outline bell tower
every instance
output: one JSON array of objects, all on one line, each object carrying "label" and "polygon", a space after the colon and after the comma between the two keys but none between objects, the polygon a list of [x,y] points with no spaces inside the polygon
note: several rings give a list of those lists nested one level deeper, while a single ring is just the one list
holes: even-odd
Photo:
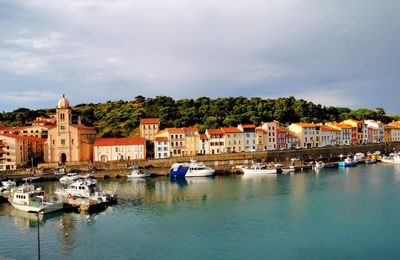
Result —
[{"label": "bell tower", "polygon": [[71,108],[69,102],[65,97],[64,93],[63,96],[58,102],[57,109],[56,108],[57,120],[57,127],[59,132],[68,131],[69,131],[69,127],[72,123],[72,113]]}]

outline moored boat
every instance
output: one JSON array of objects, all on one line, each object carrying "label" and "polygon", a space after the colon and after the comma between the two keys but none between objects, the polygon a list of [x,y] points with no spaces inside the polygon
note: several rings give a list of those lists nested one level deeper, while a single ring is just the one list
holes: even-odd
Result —
[{"label": "moored boat", "polygon": [[73,172],[69,173],[65,176],[62,177],[58,180],[62,183],[68,183],[76,181],[80,179],[82,177],[77,175],[77,174],[78,173]]},{"label": "moored boat", "polygon": [[8,181],[2,181],[1,183],[5,189],[9,189],[14,187],[16,186],[16,182],[11,180],[6,180]]},{"label": "moored boat", "polygon": [[347,157],[343,162],[339,162],[338,166],[342,168],[347,167],[355,167],[357,166],[357,162],[353,161],[350,157]]},{"label": "moored boat", "polygon": [[383,163],[396,164],[400,164],[400,154],[396,153],[392,153],[394,154],[390,154],[389,156],[385,156],[381,158],[381,162]]},{"label": "moored boat", "polygon": [[277,169],[270,169],[266,168],[266,166],[258,164],[254,164],[249,168],[242,168],[244,175],[252,175],[256,176],[269,175],[276,175],[277,173]]},{"label": "moored boat", "polygon": [[93,179],[78,179],[78,180],[69,185],[66,189],[61,189],[56,192],[60,197],[65,198],[71,199],[76,198],[83,198],[87,199],[94,200],[101,203],[103,202],[108,203],[115,201],[117,198],[117,194],[106,191],[100,191],[97,185],[97,181]]},{"label": "moored boat", "polygon": [[33,185],[23,185],[13,189],[11,198],[9,200],[10,204],[15,208],[22,211],[29,212],[34,212],[42,214],[46,214],[63,209],[63,203],[59,202],[56,197],[51,200],[45,200],[45,192],[40,188],[35,189]]},{"label": "moored boat", "polygon": [[131,167],[131,174],[127,175],[128,178],[144,178],[151,177],[152,173],[150,172],[145,173],[140,170],[139,167],[140,166],[135,165]]},{"label": "moored boat", "polygon": [[176,178],[177,177],[203,177],[212,176],[215,172],[215,170],[209,167],[208,167],[202,163],[198,163],[194,161],[193,161],[189,163],[174,163],[171,167],[169,173],[170,177]]},{"label": "moored boat", "polygon": [[317,161],[313,167],[314,169],[318,170],[324,168],[325,168],[325,163],[321,161]]}]

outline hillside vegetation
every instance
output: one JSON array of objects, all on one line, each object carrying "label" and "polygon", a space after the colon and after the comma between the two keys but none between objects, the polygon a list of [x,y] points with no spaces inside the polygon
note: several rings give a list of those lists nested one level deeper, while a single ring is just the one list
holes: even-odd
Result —
[{"label": "hillside vegetation", "polygon": [[[154,98],[146,98],[140,95],[132,101],[111,101],[95,104],[80,104],[73,107],[74,121],[80,116],[84,125],[95,127],[99,137],[113,137],[134,136],[138,134],[137,128],[141,118],[152,117],[161,117],[161,128],[170,127],[198,126],[202,132],[207,128],[215,128],[223,126],[235,126],[239,123],[251,123],[258,124],[262,122],[276,120],[287,125],[294,122],[317,122],[340,121],[350,118],[361,120],[368,119],[380,120],[387,124],[395,118],[387,115],[382,107],[375,110],[363,109],[352,110],[348,108],[324,106],[292,97],[285,97],[274,99],[270,99],[238,97],[216,98],[201,97],[196,99],[182,99],[178,100],[165,96],[158,96]],[[23,125],[39,116],[43,116],[50,112],[55,113],[55,109],[32,110],[25,108],[20,108],[15,111],[0,113],[0,124],[7,126]]]}]

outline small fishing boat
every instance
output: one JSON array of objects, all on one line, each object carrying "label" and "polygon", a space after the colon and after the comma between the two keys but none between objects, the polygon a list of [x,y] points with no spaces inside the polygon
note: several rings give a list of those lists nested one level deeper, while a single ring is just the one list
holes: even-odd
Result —
[{"label": "small fishing boat", "polygon": [[388,156],[385,156],[381,158],[381,162],[383,163],[396,164],[400,164],[400,154],[396,153],[393,153]]},{"label": "small fishing boat", "polygon": [[170,177],[203,177],[212,176],[215,172],[215,170],[209,167],[208,167],[202,163],[198,163],[194,161],[189,162],[191,163],[174,163],[171,167],[169,173]]},{"label": "small fishing boat", "polygon": [[4,188],[6,189],[10,189],[16,186],[16,182],[11,180],[6,180],[8,181],[3,181],[1,182]]},{"label": "small fishing boat", "polygon": [[61,189],[56,192],[60,197],[72,199],[75,198],[82,198],[96,201],[100,203],[104,202],[107,203],[114,202],[117,198],[117,194],[106,191],[100,191],[97,185],[97,181],[93,179],[78,179],[78,180],[69,185],[66,189]]},{"label": "small fishing boat", "polygon": [[82,177],[77,175],[77,174],[78,173],[73,172],[69,173],[65,176],[62,177],[58,180],[62,183],[68,183],[76,181],[80,179]]},{"label": "small fishing boat", "polygon": [[145,173],[140,170],[139,167],[140,166],[135,165],[131,167],[131,174],[127,175],[128,178],[144,178],[151,177],[152,173],[150,172]]},{"label": "small fishing boat", "polygon": [[285,174],[294,173],[295,171],[295,170],[294,166],[291,166],[287,168],[281,168],[283,174]]},{"label": "small fishing boat", "polygon": [[324,168],[325,168],[325,163],[321,161],[317,162],[314,163],[316,164],[312,167],[315,169],[319,169],[317,170]]},{"label": "small fishing boat", "polygon": [[357,166],[357,162],[353,161],[350,157],[347,157],[343,162],[339,162],[339,166],[340,168],[349,167],[355,167]]},{"label": "small fishing boat", "polygon": [[42,214],[46,214],[63,209],[63,203],[59,202],[57,197],[55,197],[51,200],[45,200],[45,192],[40,188],[35,189],[33,185],[23,185],[16,188],[12,192],[12,196],[9,200],[10,204],[15,208],[22,211],[29,212],[34,212]]},{"label": "small fishing boat", "polygon": [[26,177],[28,178],[23,178],[22,181],[29,184],[37,182],[40,182],[41,178],[39,177]]},{"label": "small fishing boat", "polygon": [[376,164],[376,162],[378,161],[374,160],[370,159],[372,160],[368,160],[364,163],[369,164]]},{"label": "small fishing boat", "polygon": [[259,175],[257,176],[264,175],[276,175],[277,173],[277,169],[269,169],[264,165],[258,164],[254,164],[249,168],[242,168],[244,175],[255,175],[253,176]]}]

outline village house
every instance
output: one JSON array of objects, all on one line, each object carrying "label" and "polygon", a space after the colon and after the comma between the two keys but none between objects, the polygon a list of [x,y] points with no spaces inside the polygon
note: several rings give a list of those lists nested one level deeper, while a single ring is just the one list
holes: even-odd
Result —
[{"label": "village house", "polygon": [[351,119],[346,119],[348,120],[344,120],[342,123],[350,125],[353,127],[356,127],[357,136],[356,140],[358,140],[354,143],[354,141],[352,144],[361,144],[366,143],[368,138],[367,137],[368,131],[367,133],[368,125],[366,124],[362,121]]},{"label": "village house", "polygon": [[222,129],[224,133],[224,141],[225,145],[224,152],[229,153],[236,152],[240,152],[244,151],[244,136],[245,134],[239,129],[235,127],[225,127]]},{"label": "village house", "polygon": [[278,123],[274,121],[275,122],[266,122],[261,124],[261,128],[267,132],[267,150],[273,150],[277,149],[277,131]]},{"label": "village house", "polygon": [[282,127],[278,127],[276,128],[277,138],[277,143],[276,148],[280,150],[287,149],[286,136],[286,134],[287,130]]},{"label": "village house", "polygon": [[140,120],[140,137],[142,137],[146,139],[148,141],[153,141],[156,134],[159,132],[160,128],[160,119],[158,118],[145,118]]},{"label": "village house", "polygon": [[169,158],[170,156],[170,142],[167,136],[161,136],[159,137],[155,136],[154,139],[154,151],[155,159]]},{"label": "village house", "polygon": [[145,138],[140,137],[138,138],[101,138],[97,139],[94,143],[94,162],[104,162],[126,160],[142,160],[146,159],[146,142]]},{"label": "village house", "polygon": [[317,124],[309,123],[297,123],[289,125],[289,130],[297,135],[299,144],[300,147],[305,148],[319,147],[320,145],[320,130],[321,126]]},{"label": "village house", "polygon": [[259,151],[266,151],[267,149],[267,140],[268,136],[267,135],[267,131],[261,128],[256,128],[256,150]]},{"label": "village house", "polygon": [[373,120],[364,120],[365,124],[366,124],[373,129],[373,138],[372,142],[375,143],[380,143],[384,141],[384,125],[382,122]]},{"label": "village house", "polygon": [[352,129],[353,127],[349,125],[335,122],[329,122],[331,123],[326,123],[327,126],[340,130],[340,139],[338,145],[351,145],[352,135]]},{"label": "village house", "polygon": [[199,147],[198,154],[204,155],[205,154],[209,154],[210,152],[209,138],[204,134],[200,134],[199,139]]},{"label": "village house", "polygon": [[256,149],[256,126],[253,124],[239,124],[237,128],[242,132],[243,132],[244,151],[255,151]]},{"label": "village house", "polygon": [[299,143],[298,137],[296,135],[289,132],[289,133],[286,134],[286,138],[287,148],[290,149],[295,149],[299,147],[298,143]]},{"label": "village house", "polygon": [[205,133],[209,140],[209,154],[220,154],[224,152],[225,150],[224,135],[224,131],[221,129],[206,129]]}]

